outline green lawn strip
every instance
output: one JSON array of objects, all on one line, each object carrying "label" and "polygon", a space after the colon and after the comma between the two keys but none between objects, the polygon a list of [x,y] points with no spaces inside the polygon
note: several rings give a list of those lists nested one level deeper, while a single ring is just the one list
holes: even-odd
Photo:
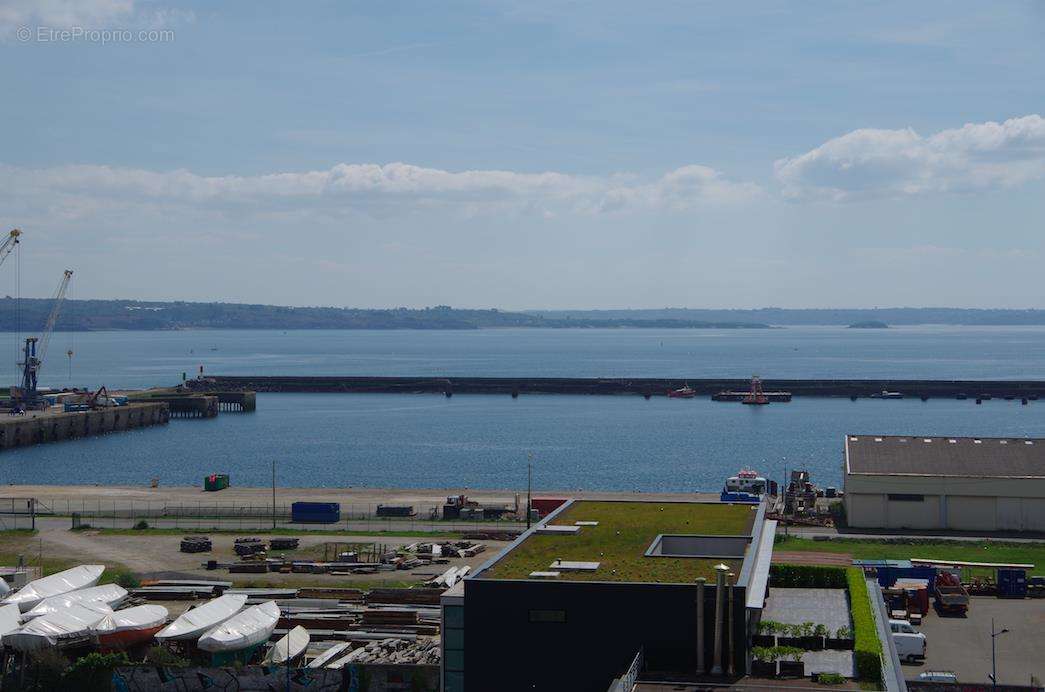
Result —
[{"label": "green lawn strip", "polygon": [[[957,541],[934,541],[930,539],[834,539],[827,541],[815,541],[803,538],[785,537],[777,535],[774,550],[793,552],[822,552],[851,554],[854,559],[922,559],[1031,564],[1035,565],[1034,573],[1045,573],[1045,543],[1021,543],[998,541],[961,542]],[[993,574],[993,569],[972,569],[970,573]]]},{"label": "green lawn strip", "polygon": [[86,529],[103,536],[136,535],[204,535],[215,534],[260,536],[281,535],[326,537],[327,536],[360,536],[422,538],[439,538],[460,539],[463,532],[433,531],[407,531],[391,530],[383,531],[318,530],[276,528],[237,529],[197,527],[131,529],[95,528]]},{"label": "green lawn strip", "polygon": [[[692,583],[697,577],[714,578],[713,566],[722,560],[690,558],[645,557],[645,552],[658,534],[744,535],[749,533],[755,513],[749,505],[732,505],[684,503],[609,502],[583,501],[574,503],[551,523],[558,525],[573,525],[575,521],[599,521],[599,526],[585,526],[575,535],[532,535],[486,573],[493,578],[524,579],[533,571],[547,571],[556,559],[600,562],[599,570],[563,573],[563,578],[580,581],[627,581],[673,583]],[[740,561],[726,561],[736,573],[740,568]]]},{"label": "green lawn strip", "polygon": [[854,652],[857,674],[860,679],[874,681],[881,681],[881,662],[882,648],[873,614],[865,577],[861,569],[852,567],[845,570],[848,588],[855,643]]}]

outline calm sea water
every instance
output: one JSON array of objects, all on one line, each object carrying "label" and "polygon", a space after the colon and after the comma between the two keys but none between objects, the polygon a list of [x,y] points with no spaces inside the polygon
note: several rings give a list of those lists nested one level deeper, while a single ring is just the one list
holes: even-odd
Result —
[{"label": "calm sea water", "polygon": [[[548,395],[523,397],[464,395],[259,394],[256,414],[223,414],[209,421],[174,421],[168,426],[0,453],[0,480],[9,483],[146,483],[155,476],[165,485],[197,484],[205,473],[229,472],[235,485],[267,485],[272,459],[278,462],[278,483],[289,486],[476,487],[524,487],[527,455],[533,453],[536,487],[551,489],[664,490],[713,490],[743,465],[782,478],[785,468],[808,467],[818,484],[841,484],[841,439],[846,432],[926,435],[1045,436],[1045,402],[991,401],[978,406],[971,401],[797,399],[789,404],[754,407],[708,401]],[[767,377],[1045,378],[1045,328],[916,327],[874,331],[803,327],[774,330],[497,330],[466,332],[318,332],[242,331],[126,332],[54,335],[43,378],[44,384],[129,387],[172,384],[201,365],[215,374],[481,375],[743,377],[755,372]],[[6,339],[14,355],[14,335],[0,335],[0,356]],[[71,378],[65,350],[74,350]]]}]

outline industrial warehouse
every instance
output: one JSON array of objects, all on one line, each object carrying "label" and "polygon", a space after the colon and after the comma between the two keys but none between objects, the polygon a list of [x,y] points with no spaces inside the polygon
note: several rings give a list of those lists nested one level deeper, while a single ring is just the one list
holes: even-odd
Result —
[{"label": "industrial warehouse", "polygon": [[[444,690],[451,691],[500,689],[505,690],[542,689],[605,690],[610,681],[625,674],[637,659],[647,671],[696,675],[745,675],[749,660],[749,627],[759,618],[765,599],[776,522],[764,520],[765,504],[731,504],[714,502],[570,501],[463,581],[463,591],[443,596],[444,619],[463,621],[461,635],[444,643],[464,642],[458,651],[444,653]],[[468,660],[467,676],[455,669],[454,660]]]},{"label": "industrial warehouse", "polygon": [[1045,439],[892,436],[876,435],[846,435],[844,445],[844,473],[845,507],[848,525],[855,528],[979,531],[1045,532]]}]

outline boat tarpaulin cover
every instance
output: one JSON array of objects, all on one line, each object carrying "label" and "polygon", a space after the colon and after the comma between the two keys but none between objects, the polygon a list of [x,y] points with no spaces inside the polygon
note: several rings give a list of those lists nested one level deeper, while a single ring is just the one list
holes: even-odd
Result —
[{"label": "boat tarpaulin cover", "polygon": [[74,604],[65,609],[35,618],[19,629],[3,637],[3,643],[19,651],[32,651],[73,642],[90,636],[90,628],[113,611],[103,604],[95,603],[90,605]]},{"label": "boat tarpaulin cover", "polygon": [[275,628],[280,616],[280,610],[274,601],[268,601],[246,609],[205,633],[198,642],[198,648],[213,653],[239,651],[268,640]]},{"label": "boat tarpaulin cover", "polygon": [[20,612],[17,604],[10,604],[8,605],[0,606],[0,643],[2,643],[2,637],[15,630],[20,627]]},{"label": "boat tarpaulin cover", "polygon": [[147,604],[113,612],[107,615],[92,627],[92,632],[98,634],[148,629],[162,625],[167,621],[169,614],[167,608],[159,605]]},{"label": "boat tarpaulin cover", "polygon": [[310,641],[310,635],[304,627],[299,625],[293,628],[283,637],[276,642],[267,654],[266,659],[269,663],[276,665],[282,665],[301,654],[307,647]]},{"label": "boat tarpaulin cover", "polygon": [[122,587],[116,584],[106,584],[73,591],[57,596],[48,597],[23,615],[26,620],[64,609],[76,603],[87,604],[102,603],[113,609],[127,598],[128,592]]},{"label": "boat tarpaulin cover", "polygon": [[247,594],[227,594],[206,603],[183,614],[156,635],[156,639],[194,639],[208,630],[226,621],[242,609],[246,602]]},{"label": "boat tarpaulin cover", "polygon": [[3,600],[3,604],[16,603],[22,612],[28,611],[46,598],[93,586],[97,583],[104,570],[104,565],[81,565],[30,582],[16,592],[8,596]]}]

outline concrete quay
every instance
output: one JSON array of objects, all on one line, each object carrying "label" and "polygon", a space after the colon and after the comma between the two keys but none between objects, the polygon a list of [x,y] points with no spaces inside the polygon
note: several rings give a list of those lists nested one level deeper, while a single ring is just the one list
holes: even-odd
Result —
[{"label": "concrete quay", "polygon": [[[196,391],[323,392],[379,393],[502,394],[580,394],[664,396],[670,391],[688,385],[702,396],[711,396],[724,391],[747,391],[750,387],[750,379],[657,378],[542,378],[311,376],[218,376],[187,384]],[[852,397],[879,396],[883,391],[897,392],[909,398],[998,398],[1034,400],[1045,395],[1045,381],[1005,380],[796,379],[762,379],[764,391],[789,392],[795,396]]]},{"label": "concrete quay", "polygon": [[31,411],[23,415],[10,415],[0,418],[0,449],[5,449],[102,434],[155,425],[167,424],[170,417],[168,406],[163,402],[134,403],[124,406],[74,412]]}]

